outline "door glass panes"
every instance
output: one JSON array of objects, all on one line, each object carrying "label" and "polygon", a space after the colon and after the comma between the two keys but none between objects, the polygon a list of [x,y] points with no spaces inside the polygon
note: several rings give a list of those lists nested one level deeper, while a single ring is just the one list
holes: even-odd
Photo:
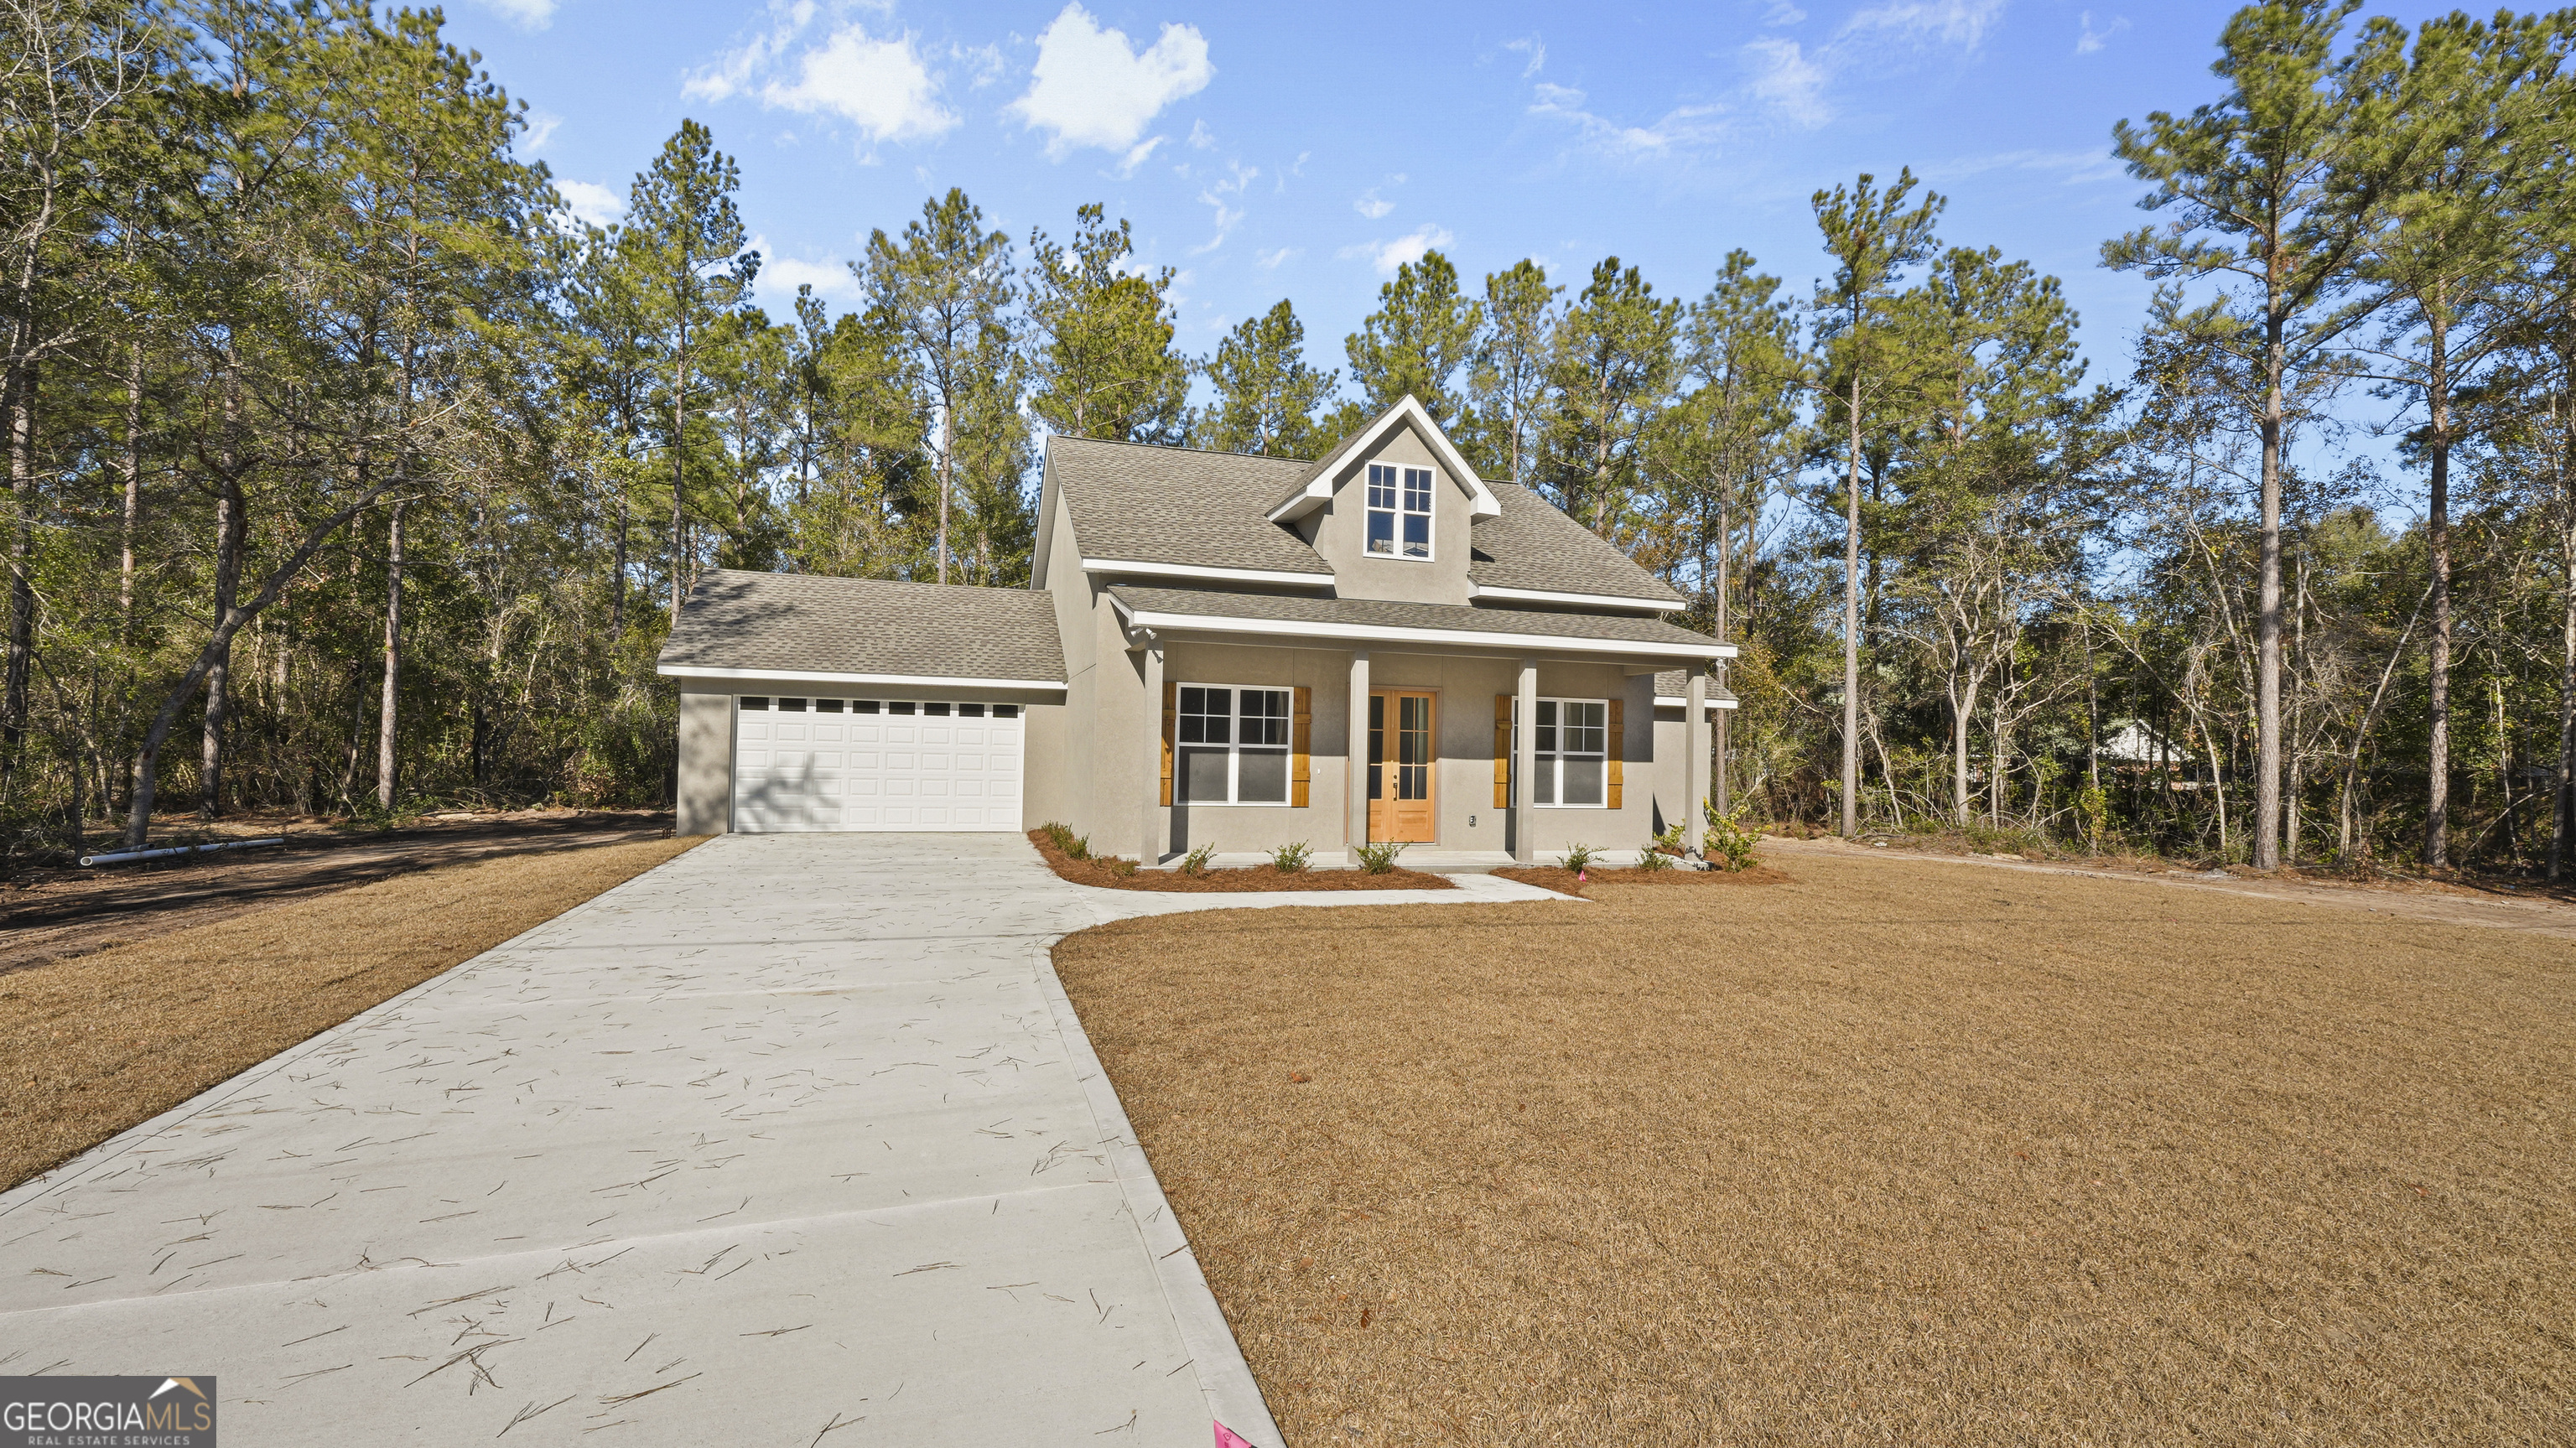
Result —
[{"label": "door glass panes", "polygon": [[1430,718],[1432,701],[1428,696],[1399,696],[1398,762],[1397,799],[1420,800],[1429,798],[1429,771],[1432,747]]},{"label": "door glass panes", "polygon": [[1383,696],[1372,696],[1369,702],[1369,718],[1367,764],[1367,798],[1374,800],[1383,798],[1382,775],[1385,757],[1385,700]]}]

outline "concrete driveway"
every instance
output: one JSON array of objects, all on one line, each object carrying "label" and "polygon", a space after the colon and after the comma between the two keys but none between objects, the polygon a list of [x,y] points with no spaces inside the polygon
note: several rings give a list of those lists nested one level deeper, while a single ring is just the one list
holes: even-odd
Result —
[{"label": "concrete driveway", "polygon": [[[1281,898],[1094,891],[1059,882],[1016,836],[722,836],[0,1197],[0,1374],[189,1374],[218,1377],[228,1439],[260,1445],[421,1442],[857,1445],[1124,1443],[1207,1447],[1213,1418],[1264,1446],[1279,1438],[1047,961],[1056,937],[1121,915],[1279,903]],[[1472,892],[1292,896],[1303,905],[1543,897],[1527,886],[1474,878]]]}]

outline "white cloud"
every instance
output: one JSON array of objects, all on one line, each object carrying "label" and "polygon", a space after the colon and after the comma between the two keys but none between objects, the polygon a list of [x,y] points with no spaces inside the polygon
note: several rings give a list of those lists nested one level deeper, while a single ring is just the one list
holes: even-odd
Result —
[{"label": "white cloud", "polygon": [[764,106],[839,117],[855,124],[871,143],[935,136],[955,126],[958,118],[937,104],[937,84],[921,61],[909,36],[887,40],[872,39],[856,24],[833,33],[822,46],[807,50],[800,58],[795,84],[772,79],[761,89]]},{"label": "white cloud", "polygon": [[1139,53],[1121,30],[1103,30],[1079,3],[1069,3],[1038,37],[1039,52],[1029,90],[1008,107],[1029,126],[1050,132],[1046,153],[1055,160],[1082,146],[1122,152],[1133,146],[1156,115],[1169,104],[1204,89],[1214,74],[1204,37],[1194,26],[1166,23],[1153,46]]},{"label": "white cloud", "polygon": [[1681,146],[1713,141],[1722,127],[1717,106],[1678,106],[1649,126],[1622,125],[1586,109],[1586,93],[1578,89],[1542,82],[1534,87],[1530,114],[1571,125],[1588,144],[1624,158],[1667,152]]},{"label": "white cloud", "polygon": [[854,301],[861,289],[858,279],[843,261],[831,257],[819,262],[768,256],[765,236],[753,238],[751,249],[762,251],[764,260],[755,285],[762,294],[782,304],[792,300],[800,286],[810,285],[818,296]]},{"label": "white cloud", "polygon": [[517,148],[524,153],[532,155],[542,148],[558,130],[564,118],[553,113],[532,109],[525,113],[523,130],[516,143]]},{"label": "white cloud", "polygon": [[857,22],[836,27],[817,44],[798,47],[819,13],[814,0],[771,4],[771,26],[684,79],[685,97],[719,102],[741,95],[755,95],[764,107],[838,119],[853,124],[868,144],[933,137],[957,125],[958,117],[938,103],[939,86],[910,34],[878,40]]},{"label": "white cloud", "polygon": [[1208,242],[1191,250],[1190,255],[1201,255],[1215,250],[1222,245],[1245,214],[1241,203],[1248,186],[1262,173],[1258,167],[1245,167],[1238,161],[1228,162],[1228,177],[1212,183],[1200,194],[1199,201],[1214,208],[1215,233]]},{"label": "white cloud", "polygon": [[[1740,81],[1708,99],[1675,105],[1651,122],[1641,124],[1594,112],[1582,90],[1543,81],[1532,84],[1528,114],[1568,127],[1579,147],[1622,163],[1673,160],[1687,165],[1718,148],[1784,125],[1812,130],[1836,119],[1833,94],[1857,81],[1886,80],[1933,59],[1936,47],[1973,52],[2003,14],[2004,0],[1886,0],[1854,13],[1827,42],[1810,46],[1783,36],[1756,36],[1739,47]],[[1765,17],[1770,25],[1803,22],[1806,13],[1790,0],[1774,0]]]},{"label": "white cloud", "polygon": [[531,30],[541,30],[549,27],[557,6],[557,0],[481,0],[483,7],[499,14],[521,28]]},{"label": "white cloud", "polygon": [[1504,43],[1503,48],[1508,51],[1523,53],[1528,57],[1522,73],[1524,78],[1535,77],[1543,67],[1546,57],[1546,49],[1543,43],[1536,35]]},{"label": "white cloud", "polygon": [[951,57],[970,67],[970,89],[981,89],[1002,79],[1008,68],[1008,62],[1000,46],[990,44],[980,47],[952,47]]},{"label": "white cloud", "polygon": [[1922,173],[1927,180],[1952,181],[1992,171],[2014,171],[2058,174],[2063,184],[2070,185],[2123,179],[2128,175],[2124,165],[2107,151],[2059,151],[2019,150],[1934,162],[1923,166]]},{"label": "white cloud", "polygon": [[1903,40],[1935,36],[1947,43],[1974,47],[2003,10],[2003,0],[1894,0],[1890,3],[1855,12],[1839,33],[1846,36],[1872,31],[1888,33]]},{"label": "white cloud", "polygon": [[567,210],[577,221],[594,226],[605,226],[619,219],[626,210],[626,199],[623,194],[603,185],[578,180],[557,178],[553,183]]},{"label": "white cloud", "polygon": [[1213,150],[1217,143],[1215,136],[1208,128],[1203,120],[1194,120],[1187,143],[1193,150]]},{"label": "white cloud", "polygon": [[1299,254],[1301,249],[1291,247],[1256,252],[1256,263],[1265,270],[1274,270],[1283,263]]},{"label": "white cloud", "polygon": [[1806,56],[1798,42],[1774,37],[1763,37],[1747,43],[1742,50],[1752,74],[1746,89],[1754,97],[1797,125],[1810,128],[1824,124],[1833,115],[1822,94],[1829,75],[1823,66]]},{"label": "white cloud", "polygon": [[1455,236],[1444,227],[1427,224],[1406,235],[1390,241],[1368,243],[1344,248],[1339,254],[1346,258],[1366,257],[1380,274],[1390,275],[1403,266],[1420,261],[1428,251],[1452,245]]},{"label": "white cloud", "polygon": [[2080,13],[2080,34],[2074,50],[2078,54],[2089,54],[2102,50],[2111,38],[2128,29],[2129,21],[2124,17],[2115,17],[2103,28],[2096,30],[2091,11]]},{"label": "white cloud", "polygon": [[1139,143],[1127,152],[1116,171],[1121,180],[1130,176],[1169,138],[1162,136],[1156,136]]},{"label": "white cloud", "polygon": [[1373,220],[1384,217],[1394,209],[1394,203],[1380,198],[1372,191],[1353,201],[1354,209],[1362,216]]}]

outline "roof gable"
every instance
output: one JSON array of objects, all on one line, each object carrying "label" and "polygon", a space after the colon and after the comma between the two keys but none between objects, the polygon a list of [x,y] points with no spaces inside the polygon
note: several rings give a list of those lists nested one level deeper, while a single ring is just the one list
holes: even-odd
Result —
[{"label": "roof gable", "polygon": [[1413,395],[1408,394],[1364,429],[1341,442],[1323,458],[1308,466],[1293,488],[1267,511],[1272,522],[1296,520],[1331,500],[1334,478],[1346,464],[1371,450],[1396,427],[1410,425],[1424,439],[1442,468],[1470,500],[1470,518],[1481,519],[1497,515],[1500,505],[1472,467]]}]

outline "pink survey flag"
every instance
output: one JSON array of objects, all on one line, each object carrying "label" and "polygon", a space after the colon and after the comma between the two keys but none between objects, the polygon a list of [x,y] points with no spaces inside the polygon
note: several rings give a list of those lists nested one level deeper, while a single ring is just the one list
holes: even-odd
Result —
[{"label": "pink survey flag", "polygon": [[1214,1436],[1215,1448],[1253,1448],[1249,1441],[1236,1434],[1220,1422],[1214,1425]]}]

